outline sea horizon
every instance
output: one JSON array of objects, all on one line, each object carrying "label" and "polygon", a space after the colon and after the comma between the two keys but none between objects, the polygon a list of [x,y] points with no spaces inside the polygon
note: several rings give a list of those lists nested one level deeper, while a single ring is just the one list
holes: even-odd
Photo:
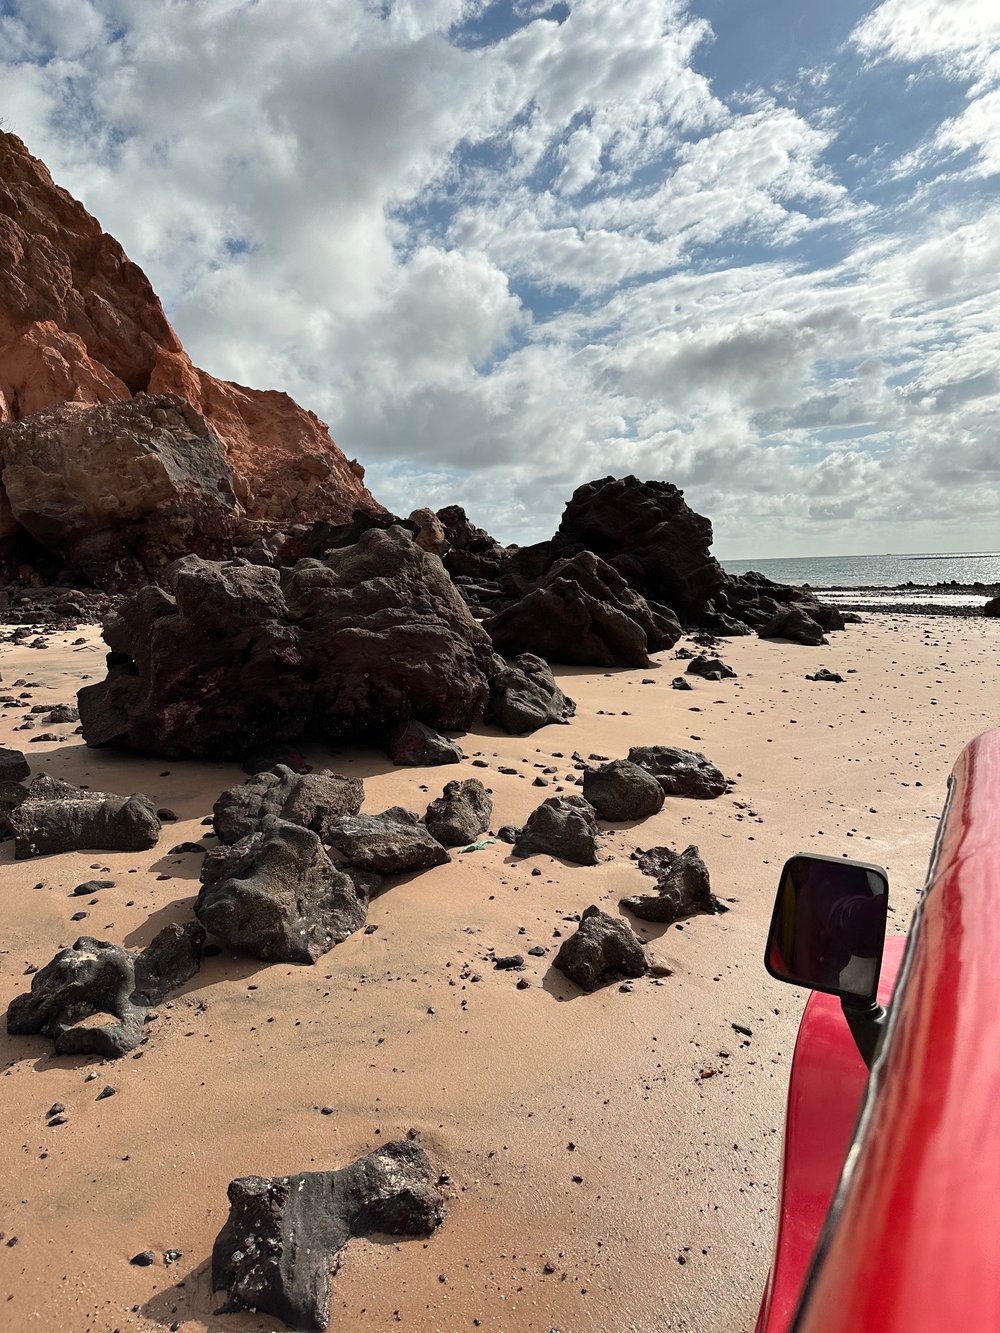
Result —
[{"label": "sea horizon", "polygon": [[[728,574],[735,575],[756,571],[777,582],[820,589],[893,589],[909,584],[920,589],[938,589],[942,585],[957,584],[963,587],[977,583],[997,588],[1000,584],[1000,552],[953,553],[917,552],[903,554],[778,557],[745,560],[719,559]],[[956,593],[926,592],[912,597],[914,601],[931,601],[942,605],[971,606],[983,601],[983,593]]]}]

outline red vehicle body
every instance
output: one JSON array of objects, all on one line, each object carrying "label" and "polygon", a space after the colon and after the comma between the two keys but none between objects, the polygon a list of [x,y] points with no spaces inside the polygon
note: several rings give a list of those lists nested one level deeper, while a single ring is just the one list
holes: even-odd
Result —
[{"label": "red vehicle body", "polygon": [[1000,728],[970,741],[955,765],[926,884],[907,939],[887,939],[878,991],[880,1003],[891,1001],[887,1034],[869,1076],[835,996],[814,993],[807,1002],[792,1061],[775,1253],[755,1333],[929,1333],[949,1327],[976,1333],[1000,1330],[1000,744]]}]

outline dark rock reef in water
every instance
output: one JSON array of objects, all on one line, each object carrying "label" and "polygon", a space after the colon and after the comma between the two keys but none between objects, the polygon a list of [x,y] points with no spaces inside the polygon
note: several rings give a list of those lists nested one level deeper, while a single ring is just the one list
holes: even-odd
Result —
[{"label": "dark rock reef in water", "polygon": [[[57,1054],[96,1054],[108,1058],[119,1058],[139,1045],[150,1008],[198,972],[205,932],[197,923],[165,926],[141,954],[135,955],[108,941],[83,936],[33,975],[30,992],[14,997],[7,1010],[7,1032],[13,1035],[42,1034],[51,1038]],[[87,1021],[99,1015],[106,1020],[95,1024]]]},{"label": "dark rock reef in water", "polygon": [[340,1267],[340,1253],[351,1237],[375,1233],[428,1237],[444,1220],[444,1200],[435,1183],[435,1174],[423,1149],[409,1141],[392,1141],[339,1171],[309,1172],[278,1178],[246,1177],[233,1180],[228,1187],[230,1214],[215,1242],[212,1254],[212,1289],[228,1293],[223,1312],[254,1311],[276,1317],[294,1329],[327,1329],[329,1321],[330,1277]]},{"label": "dark rock reef in water", "polygon": [[169,571],[170,593],[150,586],[124,601],[105,627],[104,636],[111,650],[107,680],[79,691],[79,707],[85,740],[92,745],[116,745],[166,756],[243,757],[263,746],[310,736],[325,740],[381,738],[413,717],[435,729],[463,730],[483,717],[496,664],[490,641],[469,613],[437,558],[424,552],[399,528],[367,530],[352,547],[331,552],[325,561],[306,559],[284,570],[236,562],[211,563],[189,556]]}]

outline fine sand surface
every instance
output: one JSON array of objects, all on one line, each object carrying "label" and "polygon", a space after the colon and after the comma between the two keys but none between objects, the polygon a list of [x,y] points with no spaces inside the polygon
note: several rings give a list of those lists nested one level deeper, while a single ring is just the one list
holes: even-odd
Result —
[{"label": "fine sand surface", "polygon": [[[621,757],[633,743],[666,743],[704,751],[737,785],[713,803],[670,799],[656,818],[607,831],[599,867],[572,867],[543,856],[516,863],[502,842],[392,885],[370,908],[374,934],[357,934],[309,968],[221,955],[161,1007],[144,1048],[118,1062],[54,1057],[47,1039],[1,1036],[0,1325],[7,1333],[177,1329],[246,1332],[278,1328],[272,1317],[216,1315],[208,1264],[232,1177],[336,1168],[412,1128],[448,1183],[447,1220],[430,1242],[352,1239],[332,1284],[331,1329],[594,1333],[752,1330],[769,1260],[789,1059],[805,994],[769,980],[760,962],[778,867],[798,849],[851,855],[889,868],[893,927],[905,930],[923,879],[949,770],[964,741],[995,724],[1000,621],[893,616],[850,627],[821,649],[745,638],[719,644],[739,678],[672,691],[684,664],[662,653],[658,670],[556,671],[579,707],[576,721],[517,740],[484,728],[461,742],[490,768],[394,769],[380,753],[306,749],[312,763],[366,778],[368,812],[399,803],[421,812],[449,778],[479,776],[494,790],[494,825],[522,822],[547,791],[531,785],[543,765],[573,775],[569,755]],[[148,854],[86,852],[14,863],[10,841],[1,847],[0,1006],[30,985],[25,973],[85,932],[138,949],[167,922],[189,920],[201,858],[167,849],[200,835],[217,793],[243,779],[238,766],[171,762],[86,750],[72,725],[15,730],[31,704],[72,702],[80,680],[104,672],[98,633],[51,635],[48,649],[0,648],[4,692],[31,696],[0,712],[0,744],[23,749],[34,769],[114,792],[142,791],[180,815]],[[639,931],[673,975],[583,995],[550,967],[555,947],[591,902],[615,913],[620,895],[652,887],[628,858],[634,847],[698,845],[729,914]],[[494,971],[487,952],[523,952],[540,943],[550,955],[526,960],[530,989],[516,990],[517,973]],[[137,1269],[127,1260],[143,1249],[182,1251],[177,1263]],[[115,879],[94,901],[69,895],[79,881]],[[842,685],[805,681],[821,665],[846,675]],[[63,1101],[69,1123],[48,1129],[45,1112]],[[58,741],[29,743],[49,729]]]}]

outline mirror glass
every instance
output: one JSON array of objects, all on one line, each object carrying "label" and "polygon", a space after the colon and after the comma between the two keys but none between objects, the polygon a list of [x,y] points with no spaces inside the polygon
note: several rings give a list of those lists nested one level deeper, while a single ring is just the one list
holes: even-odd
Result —
[{"label": "mirror glass", "polygon": [[834,858],[798,854],[784,865],[778,888],[765,960],[768,972],[778,979],[863,1002],[875,1000],[887,919],[888,880],[885,871],[876,866]]}]

